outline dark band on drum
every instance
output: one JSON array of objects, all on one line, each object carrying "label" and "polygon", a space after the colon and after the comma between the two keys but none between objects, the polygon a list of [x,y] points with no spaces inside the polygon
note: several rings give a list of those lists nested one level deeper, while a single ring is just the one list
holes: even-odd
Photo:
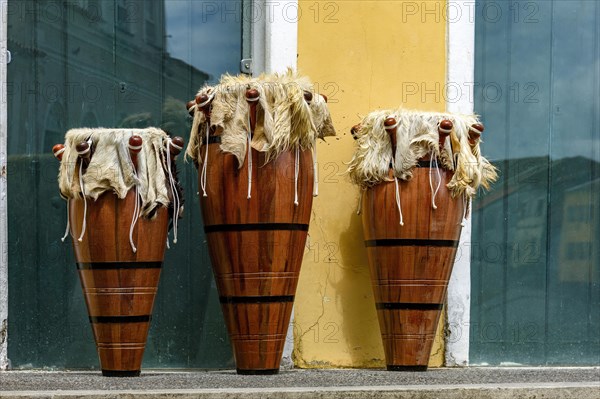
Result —
[{"label": "dark band on drum", "polygon": [[237,374],[244,375],[275,375],[279,373],[279,369],[257,369],[259,370],[251,369],[236,369],[237,373]]},{"label": "dark band on drum", "polygon": [[433,247],[458,247],[459,241],[457,240],[445,240],[423,239],[377,239],[373,240],[365,240],[365,247],[377,247],[400,246],[410,246]]},{"label": "dark band on drum", "polygon": [[162,268],[162,262],[77,262],[77,270],[108,270],[131,269],[158,269]]},{"label": "dark band on drum", "polygon": [[135,323],[150,322],[152,318],[152,315],[137,315],[133,316],[89,316],[90,323],[100,324],[107,323]]},{"label": "dark band on drum", "polygon": [[419,160],[416,166],[416,167],[423,168],[441,168],[441,164],[440,166],[438,162],[433,163],[429,161],[431,160]]},{"label": "dark band on drum", "polygon": [[110,370],[102,369],[102,375],[106,377],[136,377],[140,376],[141,372],[140,370]]},{"label": "dark band on drum", "polygon": [[418,310],[425,311],[429,310],[433,311],[434,310],[438,311],[443,309],[443,303],[426,303],[388,302],[380,302],[376,304],[376,309],[381,310]]},{"label": "dark band on drum", "polygon": [[[222,142],[221,137],[222,136],[218,136],[212,135],[213,136],[209,136],[208,144],[219,144]],[[205,136],[202,140],[202,145],[206,145],[206,139]]]},{"label": "dark band on drum", "polygon": [[267,231],[271,230],[276,231],[283,231],[287,230],[292,231],[308,231],[309,227],[309,224],[289,223],[248,223],[246,224],[229,224],[207,225],[204,228],[205,233],[230,232],[253,231]]},{"label": "dark band on drum", "polygon": [[221,304],[248,304],[271,303],[294,303],[294,298],[293,294],[288,296],[222,296],[219,298]]}]

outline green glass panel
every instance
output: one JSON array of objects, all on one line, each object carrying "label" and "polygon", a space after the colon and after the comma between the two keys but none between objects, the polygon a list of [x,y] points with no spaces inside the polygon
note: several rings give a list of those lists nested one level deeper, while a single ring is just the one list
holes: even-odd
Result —
[{"label": "green glass panel", "polygon": [[[66,225],[66,203],[59,196],[57,181],[58,163],[51,154],[52,145],[63,142],[66,130],[77,127],[133,127],[160,126],[171,134],[183,136],[187,143],[191,122],[184,105],[204,83],[216,81],[222,73],[237,73],[241,55],[242,23],[240,2],[228,2],[227,10],[214,9],[215,2],[181,0],[163,1],[17,1],[8,3],[8,44],[13,57],[8,67],[8,126],[9,288],[9,357],[13,368],[98,368],[99,364],[76,269],[70,239],[60,242]],[[185,216],[179,227],[179,242],[167,251],[144,360],[144,367],[183,368],[233,367],[233,357],[220,310],[202,226],[197,193],[197,174],[193,166],[178,159],[179,176],[185,190]]]},{"label": "green glass panel", "polygon": [[476,6],[475,93],[475,109],[483,118],[486,128],[482,150],[500,170],[500,179],[489,193],[482,193],[473,205],[472,294],[470,359],[472,364],[581,365],[599,365],[600,359],[600,202],[600,3],[586,0],[554,1],[479,1]]}]

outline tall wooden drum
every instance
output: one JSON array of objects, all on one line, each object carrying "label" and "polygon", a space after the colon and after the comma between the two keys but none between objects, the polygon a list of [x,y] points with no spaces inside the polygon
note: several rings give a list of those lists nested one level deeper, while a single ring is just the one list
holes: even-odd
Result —
[{"label": "tall wooden drum", "polygon": [[248,102],[247,129],[248,146],[242,161],[235,155],[222,149],[222,144],[228,140],[229,129],[213,124],[217,116],[211,112],[220,106],[214,103],[225,99],[219,96],[199,95],[196,102],[194,118],[203,118],[202,129],[191,132],[198,135],[196,148],[187,153],[201,163],[199,170],[200,203],[208,245],[222,309],[235,356],[237,372],[241,374],[276,374],[279,369],[292,309],[309,226],[314,189],[313,150],[296,145],[274,154],[255,149],[268,106],[265,102],[259,103],[260,92],[265,93],[258,80],[251,84],[260,88],[244,90],[242,101]]},{"label": "tall wooden drum", "polygon": [[[400,114],[382,120],[380,114],[376,123],[384,123],[374,129],[389,151],[384,158],[388,163],[386,175],[379,181],[364,188],[361,207],[365,244],[367,250],[374,295],[388,371],[426,371],[439,320],[446,298],[447,288],[456,254],[467,203],[463,187],[453,193],[455,170],[464,175],[464,168],[457,165],[462,159],[453,153],[461,143],[460,136],[464,131],[454,132],[454,123],[448,119],[443,119],[429,126],[430,131],[422,132],[429,137],[419,137],[419,132],[412,132],[407,128],[402,129],[402,121],[409,126],[427,127],[428,123],[411,121],[410,116]],[[481,165],[478,172],[487,182],[495,178],[495,173],[488,163],[473,156]],[[351,176],[357,181],[361,178],[359,170],[373,165],[358,165],[356,155],[350,167]],[[353,132],[363,142],[375,139],[370,131],[359,126]],[[373,126],[368,119],[362,126]],[[431,116],[427,114],[423,119],[427,122]],[[410,169],[402,169],[403,165],[409,165]],[[452,133],[454,137],[446,139]]]},{"label": "tall wooden drum", "polygon": [[[72,237],[77,266],[101,365],[103,376],[139,376],[167,241],[169,221],[181,209],[181,193],[176,182],[174,158],[182,149],[183,141],[179,138],[169,139],[164,132],[157,130],[88,130],[70,130],[66,137],[66,146],[56,145],[53,151],[61,161],[61,192],[68,200],[69,231]],[[123,164],[114,161],[123,158]],[[169,154],[165,153],[168,146],[171,150]],[[135,187],[127,187],[130,182]]]}]

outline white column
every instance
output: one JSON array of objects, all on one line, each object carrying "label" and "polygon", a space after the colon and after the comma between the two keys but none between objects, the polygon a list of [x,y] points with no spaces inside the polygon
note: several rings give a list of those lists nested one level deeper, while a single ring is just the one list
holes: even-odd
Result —
[{"label": "white column", "polygon": [[253,28],[253,47],[252,52],[254,74],[257,75],[262,72],[283,72],[289,67],[296,69],[297,65],[298,33],[299,5],[297,0],[254,0],[254,5],[256,9],[255,15],[261,18],[256,18]]},{"label": "white column", "polygon": [[[448,112],[467,113],[473,113],[473,92],[474,72],[475,0],[448,0],[447,25],[448,32],[447,37],[448,60],[447,79],[447,108]],[[449,334],[446,341],[446,366],[467,366],[469,362],[469,337],[471,285],[470,273],[471,259],[471,218],[469,218],[461,234],[457,256],[449,283],[448,292],[448,304],[447,309]]]},{"label": "white column", "polygon": [[[298,31],[298,19],[301,14],[297,0],[254,0],[255,16],[261,15],[263,17],[255,19],[252,29],[252,48],[253,70],[254,76],[263,73],[284,72],[288,68],[297,69]],[[284,348],[282,363],[282,368],[293,368],[292,356],[294,344],[293,326],[294,322],[294,311],[292,311]]]},{"label": "white column", "polygon": [[0,0],[0,110],[0,370],[4,370],[8,367],[7,348],[7,338],[8,328],[7,324],[8,316],[8,262],[7,255],[8,251],[7,232],[7,177],[6,173],[7,161],[7,96],[6,92],[7,72],[7,0]]}]

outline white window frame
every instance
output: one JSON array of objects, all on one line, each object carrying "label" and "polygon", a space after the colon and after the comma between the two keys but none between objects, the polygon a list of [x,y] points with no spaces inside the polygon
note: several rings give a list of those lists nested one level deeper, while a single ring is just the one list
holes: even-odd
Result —
[{"label": "white window frame", "polygon": [[8,0],[0,0],[0,14],[1,18],[0,29],[0,146],[0,371],[8,369],[8,358],[7,354],[8,338],[8,262],[7,255],[8,251],[7,230],[7,176],[6,172],[7,164],[7,90],[6,86],[7,78],[7,64],[10,60],[10,54],[7,48],[7,34]]},{"label": "white window frame", "polygon": [[[453,112],[467,114],[473,113],[474,109],[473,91],[474,83],[475,18],[471,11],[474,6],[473,0],[448,0],[447,7],[447,84],[446,107],[448,112]],[[470,216],[462,230],[456,259],[448,287],[447,314],[447,327],[450,333],[446,335],[445,365],[452,367],[469,365],[469,354],[471,294],[471,220]]]},{"label": "white window frame", "polygon": [[251,48],[253,64],[253,74],[257,75],[263,72],[269,73],[278,72],[284,72],[289,66],[296,71],[297,65],[298,37],[298,20],[293,11],[299,8],[298,0],[252,0],[255,9],[260,17],[250,17],[252,21],[252,31]]}]

